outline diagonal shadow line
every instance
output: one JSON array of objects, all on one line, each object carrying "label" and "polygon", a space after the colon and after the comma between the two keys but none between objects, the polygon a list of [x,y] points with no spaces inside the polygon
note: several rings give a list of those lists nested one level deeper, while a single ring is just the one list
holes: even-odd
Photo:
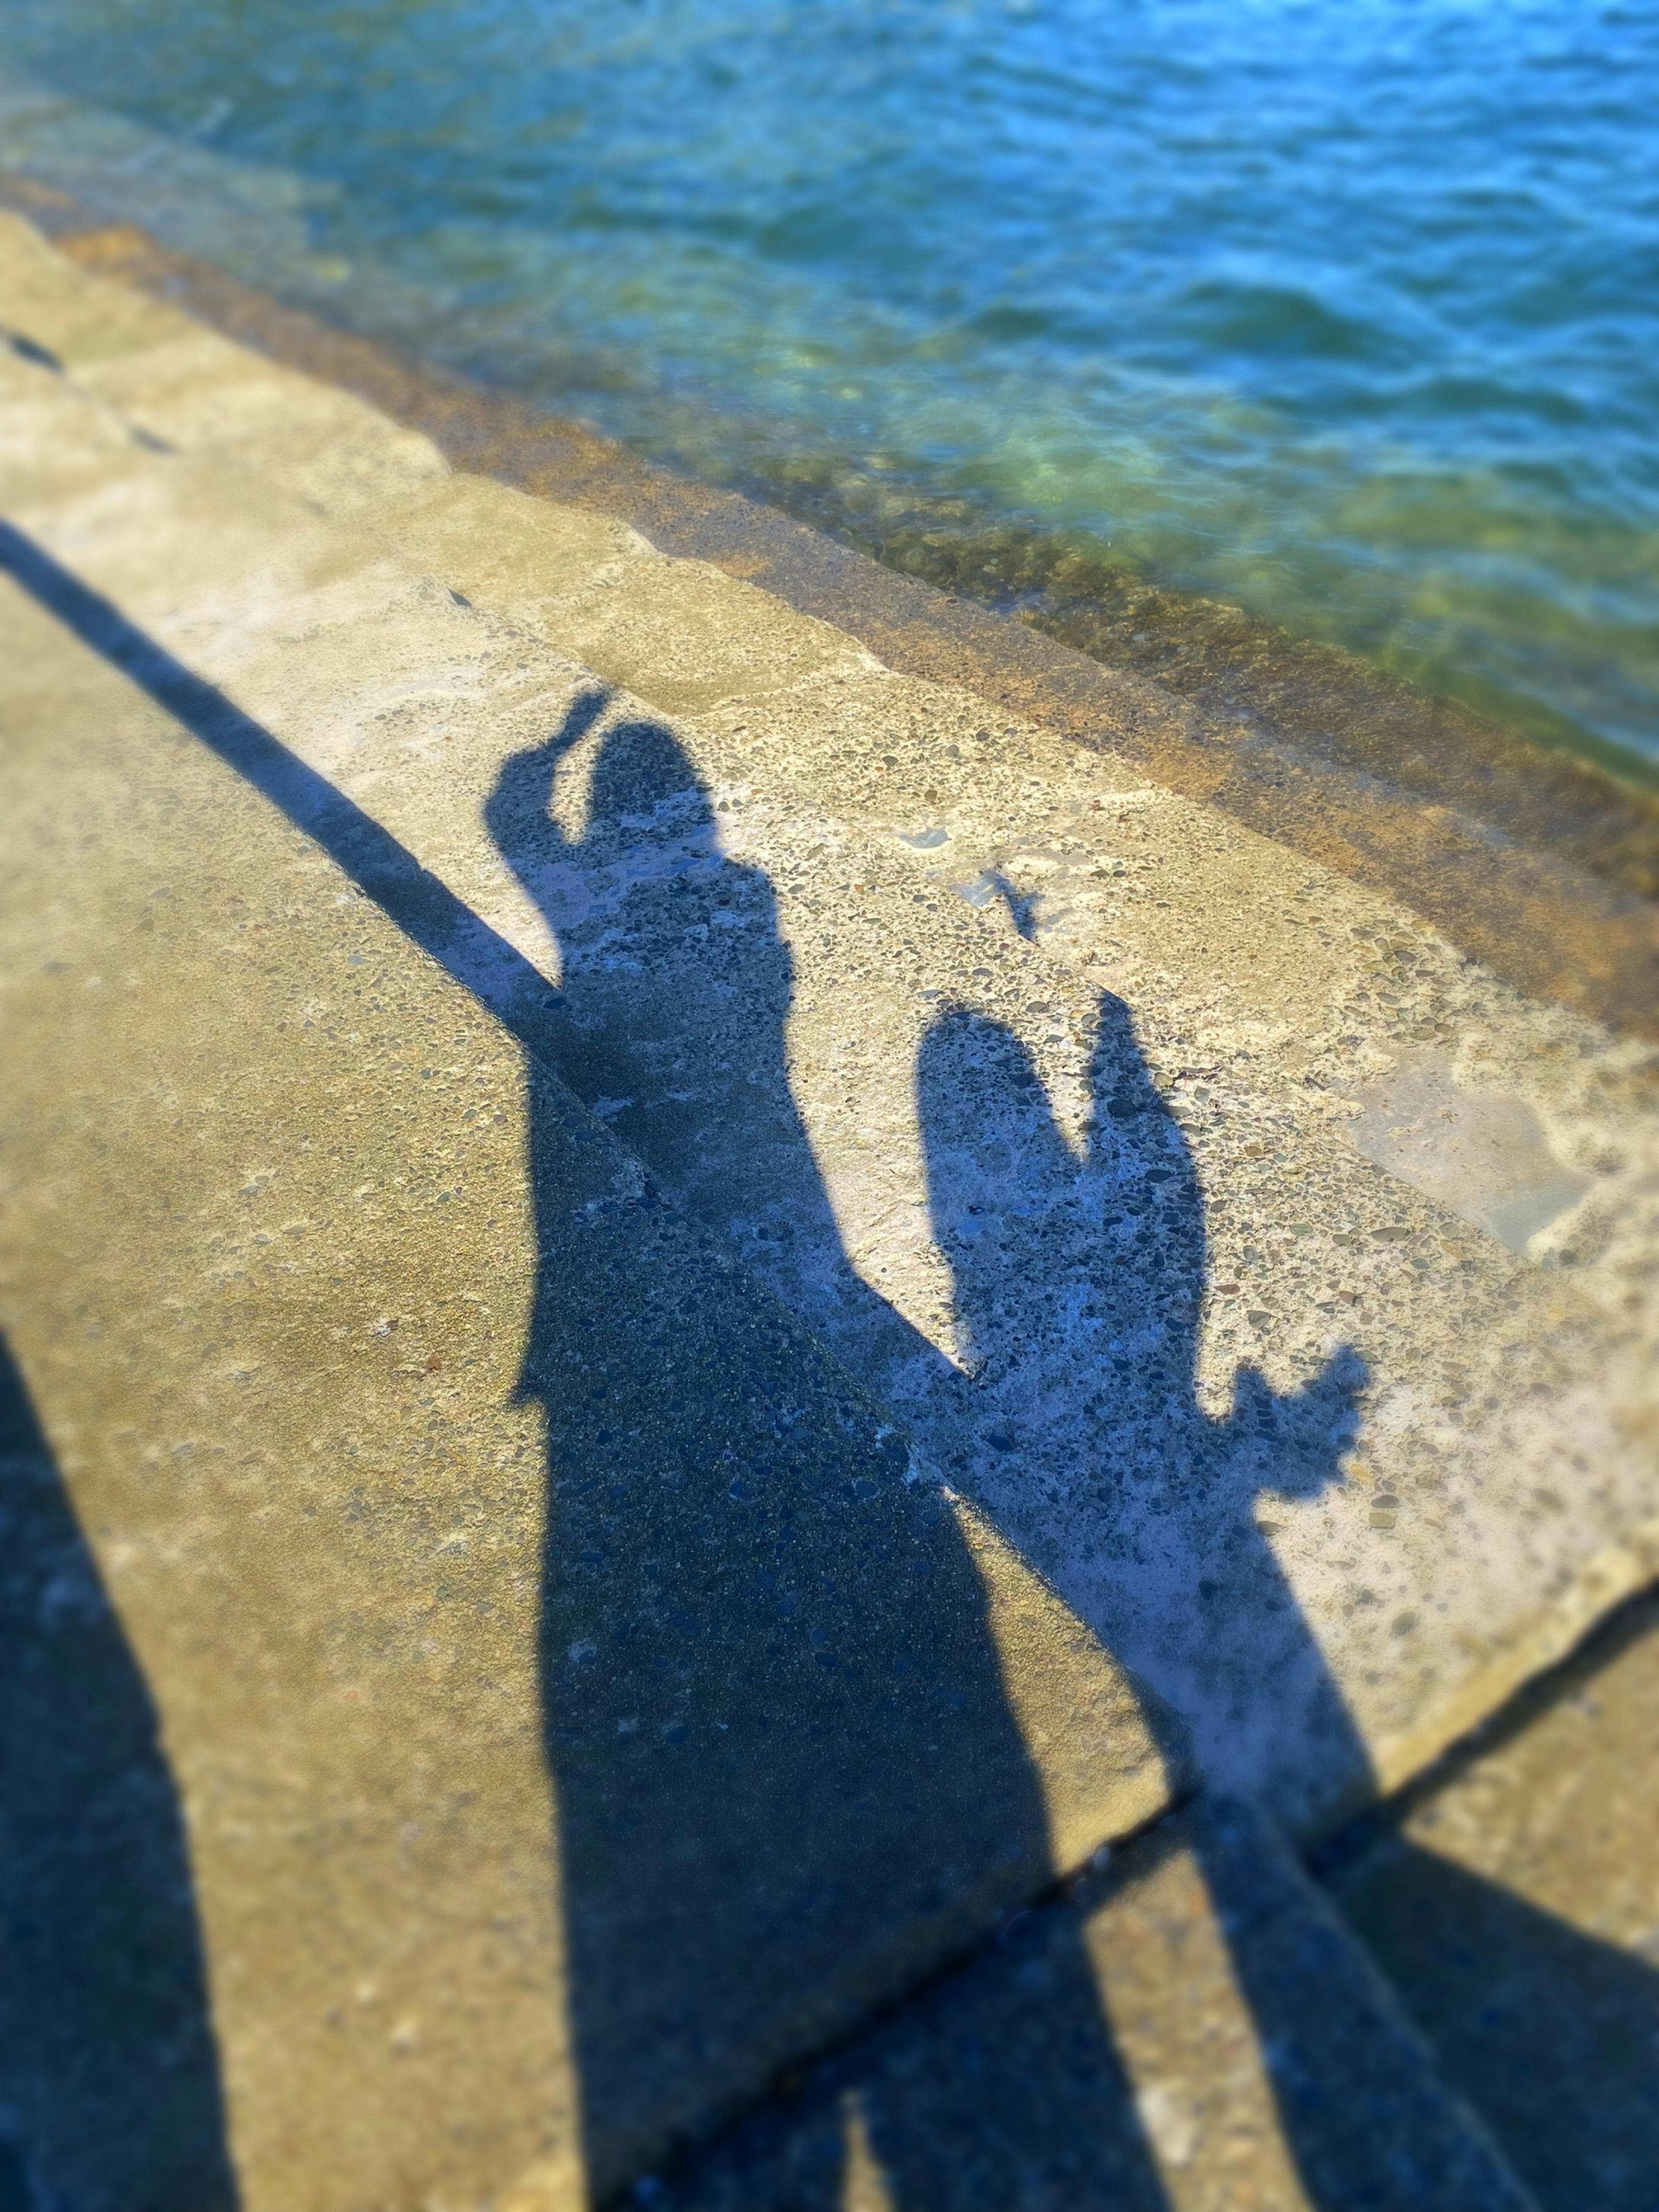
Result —
[{"label": "diagonal shadow line", "polygon": [[167,712],[307,835],[416,946],[481,1001],[526,1050],[545,1052],[538,1016],[553,994],[546,980],[527,958],[484,921],[382,826],[212,684],[191,672],[13,525],[0,520],[0,564],[36,602]]}]

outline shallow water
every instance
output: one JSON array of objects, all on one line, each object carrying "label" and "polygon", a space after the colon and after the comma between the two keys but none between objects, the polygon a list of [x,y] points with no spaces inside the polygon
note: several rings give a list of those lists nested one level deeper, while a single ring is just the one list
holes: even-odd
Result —
[{"label": "shallow water", "polygon": [[334,316],[525,389],[712,478],[755,487],[877,544],[1018,526],[1341,644],[1534,736],[1659,775],[1659,8],[1566,0],[643,0],[599,9],[544,0],[11,0],[0,21],[0,155]]}]

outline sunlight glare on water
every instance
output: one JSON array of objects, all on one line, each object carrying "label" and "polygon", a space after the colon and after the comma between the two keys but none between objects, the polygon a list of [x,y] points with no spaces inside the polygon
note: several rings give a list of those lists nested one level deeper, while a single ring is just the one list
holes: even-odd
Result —
[{"label": "sunlight glare on water", "polygon": [[874,539],[896,518],[964,532],[1000,522],[1082,540],[1172,585],[1236,601],[1307,636],[1339,641],[1538,737],[1659,773],[1659,6],[1519,0],[639,0],[601,8],[538,0],[13,0],[0,20],[0,151],[337,318],[523,389],[710,478],[744,484]]}]

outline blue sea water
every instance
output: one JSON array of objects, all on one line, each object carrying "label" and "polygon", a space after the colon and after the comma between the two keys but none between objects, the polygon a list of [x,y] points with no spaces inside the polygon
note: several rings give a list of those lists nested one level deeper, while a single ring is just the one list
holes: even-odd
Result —
[{"label": "blue sea water", "polygon": [[525,389],[697,471],[790,497],[805,484],[866,515],[921,514],[947,529],[1005,521],[1103,549],[1170,585],[1239,603],[1307,636],[1339,641],[1525,732],[1650,776],[1659,773],[1659,6],[1562,0],[9,0],[0,15],[0,160],[23,161],[330,314]]}]

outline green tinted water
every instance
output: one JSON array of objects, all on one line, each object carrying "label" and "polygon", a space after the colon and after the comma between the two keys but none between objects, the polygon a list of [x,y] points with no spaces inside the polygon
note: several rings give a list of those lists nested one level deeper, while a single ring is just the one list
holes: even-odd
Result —
[{"label": "green tinted water", "polygon": [[643,0],[599,9],[544,0],[13,0],[0,21],[0,153],[338,319],[521,388],[711,478],[762,489],[902,559],[967,578],[981,548],[1042,585],[1062,547],[1341,644],[1541,739],[1659,776],[1659,8],[1528,0]]}]

